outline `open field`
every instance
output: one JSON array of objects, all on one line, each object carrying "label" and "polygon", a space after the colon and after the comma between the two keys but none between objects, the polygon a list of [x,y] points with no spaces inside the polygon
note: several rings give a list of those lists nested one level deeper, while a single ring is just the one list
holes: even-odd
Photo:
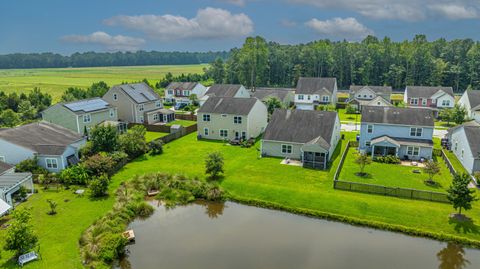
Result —
[{"label": "open field", "polygon": [[85,88],[98,81],[104,81],[110,86],[124,82],[130,82],[139,81],[145,78],[155,84],[169,72],[175,75],[179,75],[183,73],[201,73],[203,69],[207,65],[166,65],[164,66],[143,66],[121,67],[103,67],[81,68],[62,68],[40,69],[4,69],[0,70],[0,90],[7,92],[27,92],[31,90],[35,87],[38,87],[52,95],[54,102],[58,101],[63,92],[69,87],[78,87]]}]

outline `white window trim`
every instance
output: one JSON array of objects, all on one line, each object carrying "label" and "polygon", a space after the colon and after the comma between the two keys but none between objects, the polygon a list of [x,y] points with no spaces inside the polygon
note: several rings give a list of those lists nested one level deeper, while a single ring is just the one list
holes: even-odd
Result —
[{"label": "white window trim", "polygon": [[366,147],[370,147],[371,145],[371,141],[365,141],[365,145]]},{"label": "white window trim", "polygon": [[83,123],[90,123],[91,121],[91,114],[84,114],[83,117]]},{"label": "white window trim", "polygon": [[419,102],[418,98],[411,98],[410,100],[410,104],[414,105],[418,105],[418,100]]},{"label": "white window trim", "polygon": [[304,100],[304,95],[303,94],[299,94],[297,97],[298,100]]},{"label": "white window trim", "polygon": [[326,95],[323,95],[322,98],[322,102],[330,102],[330,96]]},{"label": "white window trim", "polygon": [[113,100],[116,101],[118,100],[118,96],[117,93],[114,93],[113,96]]},{"label": "white window trim", "polygon": [[[423,128],[413,127],[411,127],[410,130],[410,137],[422,137],[423,135]],[[415,135],[412,135],[412,129],[415,129]],[[420,130],[420,135],[416,135],[418,134],[418,130]]]},{"label": "white window trim", "polygon": [[204,136],[209,136],[209,129],[208,128],[204,128]]},{"label": "white window trim", "polygon": [[140,112],[144,111],[144,104],[140,104],[139,106],[138,104],[138,111]]},{"label": "white window trim", "polygon": [[156,107],[159,108],[161,107],[161,102],[160,101],[156,101],[155,104]]},{"label": "white window trim", "polygon": [[[211,121],[211,117],[210,114],[203,114],[202,119],[204,122],[210,122]],[[205,119],[209,118],[208,119],[208,120]]]},{"label": "white window trim", "polygon": [[[282,154],[292,154],[293,152],[293,146],[289,144],[281,144],[281,150]],[[285,146],[285,150],[284,152],[284,148]],[[291,152],[288,152],[289,151]]]},{"label": "white window trim", "polygon": [[427,104],[427,99],[423,98],[422,101],[422,106],[426,106]]},{"label": "white window trim", "polygon": [[233,123],[236,124],[242,124],[243,122],[243,117],[241,116],[234,116],[234,118]]},{"label": "white window trim", "polygon": [[[219,136],[223,138],[228,138],[228,130],[226,129],[220,129],[219,132]],[[222,133],[225,133],[225,135],[222,135]]]},{"label": "white window trim", "polygon": [[[369,134],[373,134],[374,130],[374,125],[369,124],[368,126],[367,124],[367,133]],[[369,127],[371,126],[372,127],[371,130],[371,132],[369,132]]]},{"label": "white window trim", "polygon": [[[58,169],[58,160],[55,158],[45,158],[45,164],[48,169]],[[51,162],[52,167],[50,167],[49,168],[48,161],[52,161]],[[54,165],[57,167],[53,167]]]},{"label": "white window trim", "polygon": [[[412,156],[419,156],[420,154],[420,147],[414,146],[407,146],[407,155]],[[417,154],[415,154],[415,149],[418,149]],[[411,152],[411,154],[408,153]]]},{"label": "white window trim", "polygon": [[115,113],[114,109],[110,109],[109,112],[110,118],[113,118],[115,114]]},{"label": "white window trim", "polygon": [[154,121],[159,120],[159,115],[155,113],[153,116],[153,119]]}]

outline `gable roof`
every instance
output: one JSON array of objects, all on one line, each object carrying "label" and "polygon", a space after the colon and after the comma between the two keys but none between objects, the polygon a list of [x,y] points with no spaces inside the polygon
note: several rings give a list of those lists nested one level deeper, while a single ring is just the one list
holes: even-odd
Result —
[{"label": "gable roof", "polygon": [[476,158],[476,159],[480,158],[480,127],[478,126],[464,126],[465,134],[466,135],[469,146],[474,158]]},{"label": "gable roof", "polygon": [[0,175],[1,175],[14,167],[14,166],[1,161],[0,162]]},{"label": "gable roof", "polygon": [[369,89],[378,94],[387,95],[385,94],[391,95],[392,91],[392,87],[390,86],[379,86],[361,85],[351,85],[350,88],[350,93],[354,94],[364,88]]},{"label": "gable roof", "polygon": [[267,126],[263,139],[266,140],[288,142],[299,143],[318,144],[327,150],[329,147],[337,116],[337,112],[325,111],[291,110],[283,109],[277,109],[273,114],[271,119]]},{"label": "gable roof", "polygon": [[280,100],[280,101],[284,101],[288,94],[293,93],[294,93],[294,89],[290,88],[256,88],[255,90],[251,92],[251,96],[263,101],[271,97],[274,97]]},{"label": "gable roof", "polygon": [[198,111],[198,113],[208,113],[225,114],[244,115],[248,115],[255,104],[260,101],[255,98],[245,98],[223,97],[210,97],[201,107]]},{"label": "gable roof", "polygon": [[215,84],[210,87],[206,93],[206,95],[216,97],[234,97],[243,85],[237,84]]},{"label": "gable roof", "polygon": [[440,86],[436,87],[430,86],[406,86],[407,90],[408,98],[430,98],[440,90],[453,97],[454,97],[453,88],[451,87],[444,87]]},{"label": "gable roof", "polygon": [[188,90],[190,91],[194,89],[199,83],[197,82],[172,82],[165,88],[168,90]]},{"label": "gable roof", "polygon": [[296,94],[318,94],[325,93],[332,94],[336,83],[336,78],[327,77],[319,78],[312,78],[300,77],[297,83]]},{"label": "gable roof", "polygon": [[115,88],[118,89],[122,91],[128,96],[136,103],[139,104],[153,101],[157,101],[160,100],[160,96],[149,86],[145,83],[140,83],[126,84],[116,85],[111,88]]},{"label": "gable roof", "polygon": [[422,126],[433,127],[434,125],[433,113],[432,110],[421,108],[407,108],[389,107],[369,106],[365,106],[362,110],[362,123],[368,123],[391,124],[401,125],[418,126]]},{"label": "gable roof", "polygon": [[100,97],[97,97],[93,98],[75,101],[66,103],[60,103],[60,105],[64,106],[64,107],[72,112],[77,114],[81,114],[89,112],[93,112],[111,108],[113,107],[107,102],[101,98]]},{"label": "gable roof", "polygon": [[15,144],[31,150],[42,155],[61,155],[70,144],[77,142],[83,139],[82,135],[60,126],[46,122],[35,122],[6,130],[0,131],[0,138],[13,144]]},{"label": "gable roof", "polygon": [[480,108],[480,90],[467,90],[466,92],[472,110],[479,110]]}]

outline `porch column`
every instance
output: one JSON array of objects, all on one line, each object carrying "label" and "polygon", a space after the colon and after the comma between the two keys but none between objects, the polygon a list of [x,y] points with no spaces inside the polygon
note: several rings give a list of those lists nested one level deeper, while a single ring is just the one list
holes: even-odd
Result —
[{"label": "porch column", "polygon": [[327,168],[327,154],[329,153],[323,153],[324,157],[324,170],[328,169]]},{"label": "porch column", "polygon": [[374,157],[375,145],[372,145],[372,159]]},{"label": "porch column", "polygon": [[398,149],[400,148],[396,147],[395,150],[395,156],[398,157]]}]

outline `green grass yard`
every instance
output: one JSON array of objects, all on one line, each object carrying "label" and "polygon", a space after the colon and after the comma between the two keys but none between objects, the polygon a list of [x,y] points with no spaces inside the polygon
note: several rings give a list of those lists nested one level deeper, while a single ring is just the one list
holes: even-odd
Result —
[{"label": "green grass yard", "polygon": [[147,142],[149,142],[165,136],[169,134],[170,133],[154,132],[147,131],[145,137]]},{"label": "green grass yard", "polygon": [[343,122],[355,122],[360,123],[361,121],[361,114],[346,114],[346,109],[339,109],[337,110],[339,117],[340,121]]},{"label": "green grass yard", "polygon": [[21,93],[31,91],[34,87],[38,87],[52,95],[54,102],[58,101],[65,90],[69,87],[78,87],[85,88],[98,81],[104,81],[110,86],[124,82],[128,82],[139,81],[146,78],[152,83],[156,83],[169,72],[175,75],[179,75],[183,73],[201,73],[206,65],[167,65],[163,66],[138,66],[116,67],[94,67],[82,68],[20,69],[0,69],[0,91]]},{"label": "green grass yard", "polygon": [[197,123],[195,122],[197,121],[181,120],[175,120],[167,124],[166,125],[166,126],[179,125],[186,127],[191,126]]}]

